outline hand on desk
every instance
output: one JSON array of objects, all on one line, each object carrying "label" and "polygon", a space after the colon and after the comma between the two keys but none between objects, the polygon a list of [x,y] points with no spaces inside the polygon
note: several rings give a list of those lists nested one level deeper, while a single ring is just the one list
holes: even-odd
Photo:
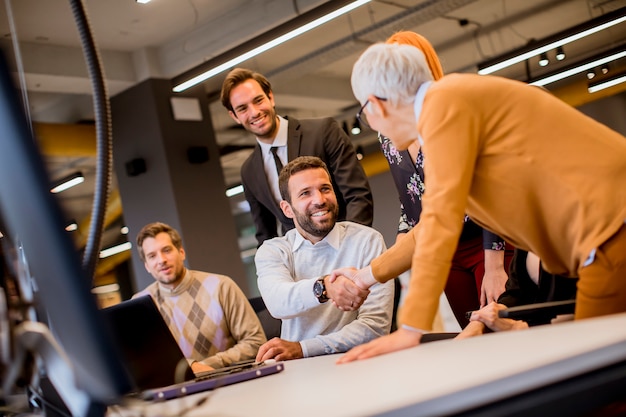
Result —
[{"label": "hand on desk", "polygon": [[482,322],[478,321],[471,321],[454,339],[459,340],[481,335],[485,333],[486,327]]},{"label": "hand on desk", "polygon": [[194,373],[199,373],[203,372],[212,371],[214,370],[214,368],[208,365],[206,365],[200,362],[194,362],[191,364],[191,368]]},{"label": "hand on desk", "polygon": [[353,311],[358,309],[363,303],[369,294],[371,292],[367,289],[363,289],[359,287],[351,280],[342,275],[336,277],[332,280],[327,277],[325,280],[326,291],[328,298],[332,300],[333,304],[342,311]]},{"label": "hand on desk", "polygon": [[495,303],[497,302],[491,302],[486,306],[477,311],[473,311],[470,317],[470,324],[474,321],[479,321],[493,331],[519,330],[528,328],[528,324],[524,321],[505,318],[499,318],[499,311],[507,308],[506,305]]},{"label": "hand on desk", "polygon": [[412,347],[419,345],[422,336],[422,332],[401,328],[396,331],[388,335],[383,336],[373,340],[365,344],[354,347],[337,360],[337,364],[347,363],[352,361],[364,359]]},{"label": "hand on desk", "polygon": [[280,361],[303,358],[304,357],[301,346],[299,342],[291,342],[275,337],[262,345],[259,349],[256,359],[257,362],[262,362],[270,359],[274,359]]}]

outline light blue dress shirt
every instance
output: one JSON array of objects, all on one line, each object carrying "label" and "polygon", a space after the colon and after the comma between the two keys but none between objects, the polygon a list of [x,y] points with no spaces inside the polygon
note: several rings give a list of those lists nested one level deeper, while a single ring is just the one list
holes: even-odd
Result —
[{"label": "light blue dress shirt", "polygon": [[392,317],[394,290],[393,279],[384,284],[376,284],[370,288],[371,292],[365,302],[357,311],[345,312],[338,309],[331,301],[320,304],[313,292],[314,281],[341,267],[365,267],[386,249],[382,235],[372,228],[346,221],[337,223],[328,235],[316,245],[305,239],[294,228],[282,236],[265,241],[257,251],[255,258],[259,289],[269,311],[273,316],[282,320],[281,338],[290,341],[299,341],[305,357],[344,352],[355,346],[389,333]]}]

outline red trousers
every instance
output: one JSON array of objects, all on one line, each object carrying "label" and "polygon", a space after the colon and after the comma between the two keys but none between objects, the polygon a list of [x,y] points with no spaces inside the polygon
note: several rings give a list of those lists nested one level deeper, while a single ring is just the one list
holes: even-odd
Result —
[{"label": "red trousers", "polygon": [[[481,286],[485,270],[484,265],[484,257],[483,240],[481,236],[467,241],[461,242],[460,241],[452,261],[452,265],[445,289],[445,293],[454,314],[461,327],[464,328],[469,322],[465,316],[465,312],[480,309],[480,302]],[[504,270],[508,273],[511,260],[513,256],[513,250],[511,246],[507,244],[505,251]]]}]

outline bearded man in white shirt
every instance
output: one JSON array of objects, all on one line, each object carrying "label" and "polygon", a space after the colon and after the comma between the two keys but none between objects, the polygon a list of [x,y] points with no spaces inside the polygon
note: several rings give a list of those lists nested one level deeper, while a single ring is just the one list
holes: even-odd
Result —
[{"label": "bearded man in white shirt", "polygon": [[394,287],[392,282],[374,286],[364,291],[342,276],[331,284],[327,277],[333,269],[347,264],[364,267],[386,249],[382,235],[372,228],[348,221],[336,222],[338,211],[337,201],[326,164],[318,157],[302,156],[291,161],[280,173],[279,184],[282,200],[280,206],[285,215],[294,220],[295,227],[283,236],[265,241],[259,248],[255,257],[259,289],[270,314],[282,320],[281,337],[272,339],[260,347],[257,357],[258,362],[269,359],[285,360],[344,352],[355,346],[389,333],[393,311]]}]

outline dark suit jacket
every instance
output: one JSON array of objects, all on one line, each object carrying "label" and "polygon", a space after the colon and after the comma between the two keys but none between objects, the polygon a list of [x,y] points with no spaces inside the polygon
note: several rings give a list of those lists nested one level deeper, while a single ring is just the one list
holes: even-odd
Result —
[{"label": "dark suit jacket", "polygon": [[[299,156],[317,156],[327,164],[339,206],[339,220],[348,220],[371,226],[373,219],[373,199],[366,175],[356,156],[356,152],[349,138],[333,118],[296,120],[288,117],[288,133],[287,150],[289,162]],[[256,228],[256,235],[259,245],[266,240],[277,236],[277,218],[282,225],[284,232],[295,227],[293,221],[285,216],[273,197],[265,173],[261,149],[258,143],[253,152],[240,169],[245,196],[250,205],[252,215]]]}]

